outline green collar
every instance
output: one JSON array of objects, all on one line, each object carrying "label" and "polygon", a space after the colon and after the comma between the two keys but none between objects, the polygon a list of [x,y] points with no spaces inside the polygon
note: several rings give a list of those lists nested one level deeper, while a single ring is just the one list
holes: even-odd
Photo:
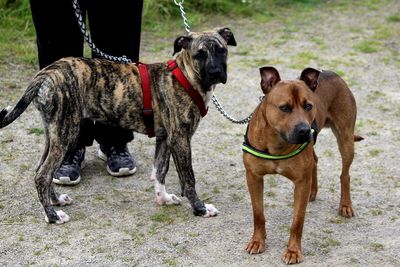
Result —
[{"label": "green collar", "polygon": [[[250,145],[247,138],[247,132],[246,130],[245,140],[242,145],[242,150],[256,157],[263,158],[261,159],[278,160],[287,159],[295,156],[302,152],[307,146],[310,142],[306,142],[302,144],[299,148],[285,155],[272,155],[266,152],[265,152],[258,150]],[[314,135],[315,130],[312,127],[311,132]]]}]

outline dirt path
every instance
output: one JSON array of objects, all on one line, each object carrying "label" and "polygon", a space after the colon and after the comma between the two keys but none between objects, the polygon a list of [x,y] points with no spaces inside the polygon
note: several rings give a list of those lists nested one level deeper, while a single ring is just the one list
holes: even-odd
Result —
[{"label": "dirt path", "polygon": [[[97,145],[89,148],[82,182],[76,187],[57,187],[58,192],[67,193],[75,199],[74,205],[63,208],[72,218],[71,222],[62,226],[46,225],[34,186],[33,173],[43,146],[42,126],[37,111],[32,106],[19,120],[0,132],[0,266],[256,266],[260,265],[283,266],[280,257],[287,243],[292,213],[292,185],[289,180],[279,176],[265,177],[265,200],[268,235],[266,252],[261,255],[249,255],[243,250],[252,233],[252,212],[246,185],[240,145],[245,126],[232,125],[221,117],[213,106],[193,139],[193,162],[200,196],[220,209],[219,217],[208,219],[194,217],[186,199],[178,207],[158,207],[154,201],[153,185],[149,178],[155,141],[139,134],[130,145],[138,163],[138,171],[133,177],[118,179],[107,176],[103,163],[95,157]],[[247,20],[227,20],[220,22],[234,31],[239,46],[230,50],[228,84],[217,86],[217,94],[227,110],[240,117],[248,114],[256,107],[260,93],[258,67],[271,64],[279,69],[283,78],[296,78],[306,66],[335,70],[341,74],[351,87],[358,104],[357,132],[367,139],[357,144],[355,161],[352,167],[352,195],[357,217],[345,220],[337,215],[340,194],[339,179],[341,165],[336,143],[330,131],[322,131],[316,149],[319,156],[319,192],[316,201],[308,206],[303,238],[304,266],[400,266],[400,170],[398,156],[400,141],[400,23],[395,15],[400,13],[400,1],[370,1],[352,6],[329,3],[314,11],[276,16],[272,21],[263,23]],[[14,103],[21,95],[36,70],[22,66],[0,65],[0,107]],[[171,45],[176,35],[162,41],[156,50],[149,33],[144,35],[143,60],[147,62],[165,60],[171,55]],[[167,180],[167,190],[171,193],[179,194],[178,178],[172,164]]]}]

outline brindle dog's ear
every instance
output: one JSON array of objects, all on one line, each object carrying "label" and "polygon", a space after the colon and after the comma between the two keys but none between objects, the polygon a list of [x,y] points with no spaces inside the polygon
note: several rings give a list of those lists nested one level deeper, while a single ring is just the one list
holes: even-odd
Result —
[{"label": "brindle dog's ear", "polygon": [[312,68],[307,68],[303,70],[300,77],[300,80],[304,81],[309,88],[314,92],[318,85],[318,80],[320,73],[321,72],[317,70]]},{"label": "brindle dog's ear", "polygon": [[219,35],[220,34],[227,43],[227,45],[236,46],[237,44],[233,34],[229,28],[217,28],[216,31]]},{"label": "brindle dog's ear", "polygon": [[189,45],[192,40],[192,37],[190,36],[181,36],[177,38],[174,43],[174,51],[173,55],[177,54],[176,53],[180,52],[182,48],[185,49],[189,48]]},{"label": "brindle dog's ear", "polygon": [[258,70],[260,70],[261,80],[260,84],[263,92],[266,96],[273,87],[276,84],[281,80],[280,77],[279,72],[273,67],[263,67]]}]

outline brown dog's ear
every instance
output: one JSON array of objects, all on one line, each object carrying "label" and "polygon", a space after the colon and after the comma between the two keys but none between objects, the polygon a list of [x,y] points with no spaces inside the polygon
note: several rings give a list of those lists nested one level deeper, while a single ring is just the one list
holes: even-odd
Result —
[{"label": "brown dog's ear", "polygon": [[263,91],[265,95],[272,89],[274,85],[278,83],[281,79],[280,78],[279,72],[273,67],[263,67],[258,70],[260,70],[261,80],[260,84]]},{"label": "brown dog's ear", "polygon": [[236,46],[237,44],[236,42],[233,34],[229,28],[217,28],[216,31],[219,35],[220,34],[227,43],[227,45]]},{"label": "brown dog's ear", "polygon": [[320,73],[321,72],[317,70],[312,68],[307,68],[303,70],[300,77],[300,80],[304,81],[309,88],[314,92],[318,85],[318,78]]},{"label": "brown dog's ear", "polygon": [[188,48],[191,41],[192,41],[192,37],[190,36],[181,36],[177,38],[174,43],[174,51],[173,55],[174,55],[179,52],[180,52],[182,48],[185,49],[187,49]]}]

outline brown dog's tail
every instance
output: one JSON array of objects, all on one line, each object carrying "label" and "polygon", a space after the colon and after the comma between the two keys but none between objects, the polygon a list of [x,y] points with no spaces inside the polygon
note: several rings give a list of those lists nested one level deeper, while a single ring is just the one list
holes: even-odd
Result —
[{"label": "brown dog's tail", "polygon": [[364,138],[363,137],[358,135],[354,135],[354,142],[358,142],[364,140]]}]

